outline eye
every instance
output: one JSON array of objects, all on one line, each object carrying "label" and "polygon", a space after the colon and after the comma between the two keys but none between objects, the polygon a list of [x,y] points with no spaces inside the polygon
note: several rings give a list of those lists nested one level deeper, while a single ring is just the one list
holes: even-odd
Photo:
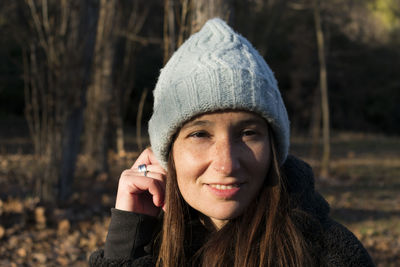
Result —
[{"label": "eye", "polygon": [[243,130],[242,133],[243,136],[253,136],[257,134],[258,133],[254,130],[250,129],[245,129],[247,130]]},{"label": "eye", "polygon": [[210,136],[209,133],[208,133],[204,131],[197,131],[195,132],[194,132],[190,134],[189,133],[189,137],[200,138],[205,138]]}]

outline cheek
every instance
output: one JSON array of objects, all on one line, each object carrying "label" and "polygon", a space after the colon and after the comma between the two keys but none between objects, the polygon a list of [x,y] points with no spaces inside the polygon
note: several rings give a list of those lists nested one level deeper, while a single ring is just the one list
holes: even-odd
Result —
[{"label": "cheek", "polygon": [[178,175],[178,171],[177,173],[177,184],[180,192],[183,198],[187,204],[194,208],[196,208],[196,204],[201,197],[200,191],[200,187],[197,183],[197,177],[194,173],[190,173],[190,172],[186,170],[182,170]]},{"label": "cheek", "polygon": [[[198,149],[196,147],[184,146],[178,142],[173,148],[173,154],[175,166],[176,173],[179,182],[180,179],[183,184],[187,179],[193,179],[200,174],[203,169],[202,166],[204,166],[203,162],[206,157],[204,150]],[[182,179],[183,176],[186,179]]]},{"label": "cheek", "polygon": [[252,166],[251,168],[253,172],[253,176],[258,178],[258,181],[260,184],[263,183],[267,176],[272,163],[271,162],[272,158],[271,157],[272,154],[270,150],[270,147],[266,145],[267,146],[263,146],[256,150],[253,150],[254,156],[254,162],[248,164]]},{"label": "cheek", "polygon": [[271,161],[271,148],[269,144],[269,142],[263,142],[262,144],[258,144],[254,146],[250,146],[250,150],[252,155],[252,157],[256,162],[256,164],[261,164],[266,165],[267,162],[268,166],[270,161]]},{"label": "cheek", "polygon": [[202,163],[206,157],[204,151],[202,151],[185,146],[186,147],[181,146],[178,142],[173,148],[173,154],[178,187],[184,200],[192,207],[196,204],[196,200],[200,199],[201,193],[201,179],[199,179],[202,175],[207,165]]},{"label": "cheek", "polygon": [[179,158],[179,160],[177,156],[178,163],[177,161],[175,167],[178,186],[182,193],[190,189],[191,184],[192,185],[196,185],[198,181],[198,179],[202,174],[202,170],[203,170],[199,165],[197,161],[198,159],[194,157],[193,158],[189,157],[185,157],[185,156],[186,155],[182,154]]},{"label": "cheek", "polygon": [[268,171],[271,164],[271,153],[269,148],[265,148],[262,152],[259,157],[259,161],[264,168]]}]

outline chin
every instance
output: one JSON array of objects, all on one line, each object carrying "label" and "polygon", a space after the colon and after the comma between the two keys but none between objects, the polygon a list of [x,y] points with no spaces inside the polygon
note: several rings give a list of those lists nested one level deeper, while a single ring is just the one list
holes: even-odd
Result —
[{"label": "chin", "polygon": [[244,209],[243,208],[235,207],[225,207],[227,206],[223,207],[217,208],[210,212],[210,211],[201,212],[205,215],[212,218],[219,220],[231,220],[239,216],[243,213]]}]

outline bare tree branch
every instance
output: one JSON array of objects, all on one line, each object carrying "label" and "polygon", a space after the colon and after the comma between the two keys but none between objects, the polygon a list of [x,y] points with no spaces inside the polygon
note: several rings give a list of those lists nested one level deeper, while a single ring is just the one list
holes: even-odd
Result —
[{"label": "bare tree branch", "polygon": [[144,46],[146,46],[150,44],[156,44],[158,45],[163,43],[162,39],[154,37],[144,37],[136,35],[126,31],[117,31],[117,33],[115,33],[119,36],[122,36],[131,41],[139,43]]},{"label": "bare tree branch", "polygon": [[34,4],[33,0],[25,0],[28,5],[30,8],[30,10],[32,17],[34,25],[34,27],[36,30],[38,34],[40,44],[41,44],[46,52],[48,45],[46,41],[45,35],[42,29],[41,23],[39,18],[35,3]]}]

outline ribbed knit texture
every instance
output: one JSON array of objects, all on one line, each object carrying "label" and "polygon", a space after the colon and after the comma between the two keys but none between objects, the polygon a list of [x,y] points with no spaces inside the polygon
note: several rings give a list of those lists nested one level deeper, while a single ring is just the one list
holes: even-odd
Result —
[{"label": "ribbed knit texture", "polygon": [[162,166],[166,169],[168,154],[173,136],[185,122],[197,115],[209,112],[232,109],[249,111],[257,113],[266,119],[272,128],[277,144],[278,160],[281,165],[286,159],[289,146],[289,123],[286,110],[278,88],[276,80],[270,68],[261,56],[246,39],[234,31],[221,19],[215,18],[207,22],[199,32],[193,35],[175,52],[161,72],[154,93],[154,101],[153,114],[149,122],[149,132],[152,149]]}]

